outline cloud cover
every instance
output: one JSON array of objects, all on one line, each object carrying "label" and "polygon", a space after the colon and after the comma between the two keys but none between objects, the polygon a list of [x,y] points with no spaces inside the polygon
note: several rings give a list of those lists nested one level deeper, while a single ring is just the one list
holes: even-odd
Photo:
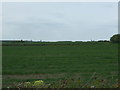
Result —
[{"label": "cloud cover", "polygon": [[84,2],[74,2],[76,3],[71,2],[57,3],[53,2],[41,3],[43,2],[35,3],[26,2],[22,3],[15,3],[11,2],[13,3],[3,3],[3,39],[18,39],[47,40],[92,40],[109,39],[113,34],[118,33],[118,27],[117,22],[118,18],[117,13],[117,3],[110,2],[104,3],[106,2],[101,3],[89,2],[82,3]]}]

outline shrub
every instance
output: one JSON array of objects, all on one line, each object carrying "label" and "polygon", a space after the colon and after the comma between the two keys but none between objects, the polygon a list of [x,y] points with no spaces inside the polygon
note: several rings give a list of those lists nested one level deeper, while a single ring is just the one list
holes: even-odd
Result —
[{"label": "shrub", "polygon": [[110,78],[110,80],[101,76],[100,76],[95,73],[93,73],[93,74],[88,80],[84,82],[85,81],[82,81],[80,77],[75,78],[69,77],[71,78],[65,78],[61,80],[52,82],[51,83],[47,83],[41,80],[34,81],[28,82],[29,81],[25,82],[21,83],[20,81],[20,84],[16,83],[15,86],[9,86],[6,88],[14,88],[12,87],[16,88],[20,88],[18,89],[23,88],[119,88],[119,83],[118,79],[111,80]]},{"label": "shrub", "polygon": [[117,34],[113,35],[110,39],[111,42],[115,43],[119,43],[120,41],[120,34]]}]

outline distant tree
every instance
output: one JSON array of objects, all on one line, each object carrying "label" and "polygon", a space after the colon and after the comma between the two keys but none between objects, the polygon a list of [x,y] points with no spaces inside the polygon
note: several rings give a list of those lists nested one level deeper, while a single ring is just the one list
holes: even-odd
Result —
[{"label": "distant tree", "polygon": [[110,40],[111,42],[116,43],[120,42],[120,34],[116,34],[114,35],[110,38]]},{"label": "distant tree", "polygon": [[22,38],[21,41],[22,42],[23,42]]},{"label": "distant tree", "polygon": [[110,42],[107,40],[100,40],[97,42]]}]

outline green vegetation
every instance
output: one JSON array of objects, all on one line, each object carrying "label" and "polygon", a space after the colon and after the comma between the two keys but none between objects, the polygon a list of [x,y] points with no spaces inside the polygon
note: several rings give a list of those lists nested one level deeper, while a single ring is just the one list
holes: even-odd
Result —
[{"label": "green vegetation", "polygon": [[[9,44],[10,45],[4,45],[2,49],[3,49],[3,65],[3,85],[4,87],[9,86],[14,86],[14,83],[17,83],[38,80],[42,80],[46,82],[47,83],[52,83],[60,80],[64,80],[64,79],[69,77],[72,78],[80,78],[83,84],[87,82],[93,74],[95,71],[99,76],[103,77],[108,80],[113,82],[110,82],[111,86],[112,85],[116,83],[116,79],[118,79],[118,44],[116,44],[108,42],[52,42],[36,42],[38,46],[30,46],[27,41],[26,47],[22,45],[24,44],[17,43],[20,45],[13,46]],[[32,42],[31,42],[30,44],[36,44]]]},{"label": "green vegetation", "polygon": [[111,42],[115,43],[119,43],[120,41],[120,34],[117,34],[113,35],[110,39]]},{"label": "green vegetation", "polygon": [[13,87],[18,88],[102,88],[100,87],[105,88],[109,88],[107,87],[112,88],[117,88],[119,87],[118,83],[118,79],[115,79],[117,80],[113,83],[110,82],[114,82],[109,80],[108,80],[102,77],[102,78],[97,76],[95,73],[94,73],[86,83],[83,83],[80,78],[68,78],[54,82],[50,83],[47,83],[42,80],[39,80],[35,81],[35,80],[30,82],[30,81],[25,82],[21,82],[14,85]]}]

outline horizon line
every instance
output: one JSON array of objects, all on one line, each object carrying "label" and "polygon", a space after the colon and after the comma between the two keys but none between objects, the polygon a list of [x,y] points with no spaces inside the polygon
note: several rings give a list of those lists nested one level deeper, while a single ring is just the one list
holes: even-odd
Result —
[{"label": "horizon line", "polygon": [[107,39],[92,40],[93,39],[89,40],[37,40],[25,39],[0,39],[0,41],[29,41],[34,42],[34,41],[38,42],[36,41],[41,42],[52,42],[65,41],[74,41],[72,42],[77,41],[111,41]]}]

